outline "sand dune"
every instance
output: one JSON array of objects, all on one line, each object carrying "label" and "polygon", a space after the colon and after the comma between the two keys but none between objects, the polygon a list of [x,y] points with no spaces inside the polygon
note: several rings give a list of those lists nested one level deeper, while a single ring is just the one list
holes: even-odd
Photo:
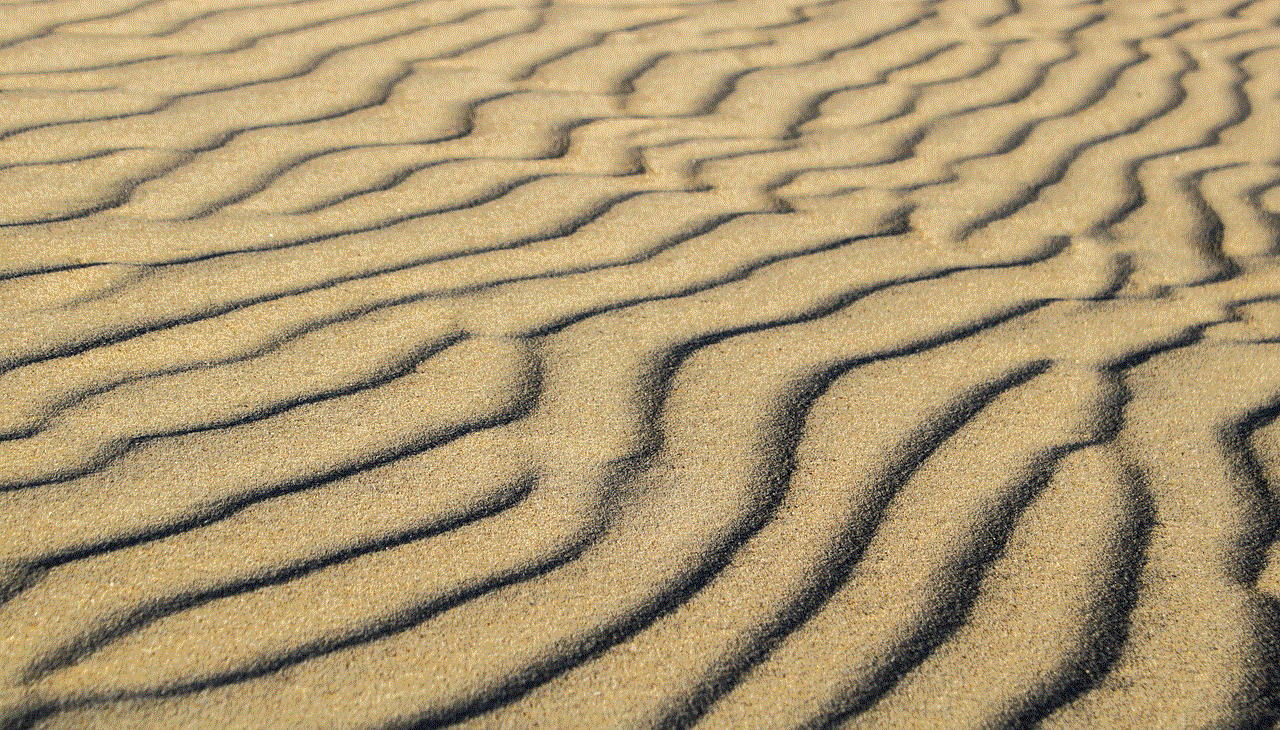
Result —
[{"label": "sand dune", "polygon": [[1280,720],[1280,574],[1270,559],[1280,519],[1280,168],[1280,0],[636,0],[510,0],[39,0],[0,3],[0,448],[0,728],[1260,728]]}]

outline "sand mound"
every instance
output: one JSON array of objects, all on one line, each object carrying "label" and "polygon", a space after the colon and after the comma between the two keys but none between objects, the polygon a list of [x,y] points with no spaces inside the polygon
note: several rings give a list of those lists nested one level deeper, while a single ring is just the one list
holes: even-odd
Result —
[{"label": "sand mound", "polygon": [[532,0],[42,0],[0,4],[0,541],[0,724],[18,728],[1137,728],[1265,727],[1280,716],[1280,575],[1268,560],[1280,520],[1280,265],[1280,1],[918,0],[539,2]]}]

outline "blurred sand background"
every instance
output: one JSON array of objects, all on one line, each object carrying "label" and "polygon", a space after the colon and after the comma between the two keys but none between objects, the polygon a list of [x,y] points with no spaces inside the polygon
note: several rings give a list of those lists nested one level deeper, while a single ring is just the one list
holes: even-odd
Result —
[{"label": "blurred sand background", "polygon": [[1280,509],[1280,117],[1280,0],[546,0],[38,0],[0,4],[0,728],[15,729],[463,729],[1264,728],[1280,718],[1280,568],[1273,559]]}]

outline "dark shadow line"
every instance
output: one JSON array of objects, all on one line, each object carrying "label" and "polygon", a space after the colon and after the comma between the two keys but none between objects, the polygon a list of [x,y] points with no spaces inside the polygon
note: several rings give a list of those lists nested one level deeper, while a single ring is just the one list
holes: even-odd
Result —
[{"label": "dark shadow line", "polygon": [[[165,97],[165,101],[155,108],[147,111],[107,115],[100,117],[45,123],[8,131],[0,135],[0,141],[16,135],[44,128],[98,121],[107,121],[153,115],[165,110],[181,100],[217,93],[241,90],[260,85],[296,80],[309,75],[330,59],[342,53],[381,43],[428,29],[442,26],[464,24],[474,18],[491,11],[491,9],[473,10],[448,20],[429,23],[354,44],[342,45],[329,49],[303,62],[300,70],[282,76],[265,78],[177,94]],[[234,50],[199,55],[227,55],[238,51]],[[412,5],[423,0],[410,0],[403,5]],[[288,126],[288,122],[275,126]],[[496,9],[508,9],[498,5]],[[236,129],[226,134],[235,134]],[[444,53],[439,57],[448,57]]]},{"label": "dark shadow line", "polygon": [[543,375],[541,362],[535,362],[527,373],[523,396],[513,407],[486,417],[453,426],[437,428],[411,441],[382,448],[370,456],[358,458],[356,462],[335,465],[311,476],[285,481],[230,497],[165,524],[86,545],[69,547],[25,562],[26,568],[40,570],[171,536],[207,525],[232,515],[257,502],[320,486],[440,447],[474,433],[511,424],[529,415],[540,401],[543,390]]},{"label": "dark shadow line", "polygon": [[[561,227],[545,234],[490,246],[424,257],[395,265],[334,278],[321,283],[228,304],[220,304],[207,310],[153,322],[122,327],[112,332],[84,335],[68,343],[47,347],[39,354],[14,357],[0,363],[0,372],[36,362],[79,354],[94,348],[117,343],[138,336],[208,319],[251,306],[302,294],[331,288],[345,283],[466,256],[519,247],[545,240],[567,236],[606,213],[615,205],[635,196],[654,191],[637,191],[606,198],[603,203],[572,220],[562,223]],[[311,237],[296,245],[352,235],[350,231]],[[229,254],[215,253],[185,263],[214,259]],[[359,232],[368,232],[389,227],[392,223],[384,223]]]},{"label": "dark shadow line", "polygon": [[[651,606],[645,606],[625,620],[626,626],[612,628],[590,639],[572,652],[578,656],[549,658],[545,664],[522,674],[514,683],[495,689],[496,695],[471,701],[464,706],[447,709],[426,721],[431,723],[450,722],[484,712],[515,700],[521,694],[613,644],[642,629],[667,611],[672,610],[713,578],[723,564],[749,536],[761,527],[769,514],[764,513],[744,528],[749,533],[736,536],[737,543],[718,552],[718,559],[702,568],[691,584],[681,586]],[[832,378],[852,368],[891,358],[909,355],[964,338],[1042,307],[1052,300],[1034,300],[1008,308],[1002,313],[892,351],[852,358],[820,370],[819,380]],[[229,675],[213,682],[220,684],[250,679],[349,645],[387,635],[380,629],[375,635],[362,635],[361,639],[343,640],[340,646],[327,644],[321,649],[308,649],[306,655],[298,654],[244,674]],[[159,690],[164,695],[197,691],[214,685],[207,679],[187,686]],[[158,696],[156,692],[131,693],[126,697],[143,697]],[[127,698],[123,696],[85,700],[85,703]],[[660,405],[664,394],[655,394],[654,402]],[[408,628],[407,624],[393,629],[391,634]],[[689,353],[705,344],[690,348]],[[808,383],[814,376],[801,380]]]},{"label": "dark shadow line", "polygon": [[1146,565],[1152,533],[1157,523],[1155,509],[1144,477],[1135,466],[1126,463],[1124,477],[1130,492],[1130,508],[1133,518],[1114,539],[1113,552],[1126,558],[1118,565],[1082,634],[1090,637],[1088,644],[1050,684],[1031,694],[1024,705],[1007,718],[1004,726],[1010,730],[1032,730],[1054,713],[1098,687],[1111,673],[1126,647],[1133,628],[1133,615],[1142,587],[1142,574]]},{"label": "dark shadow line", "polygon": [[[715,668],[713,676],[703,677],[694,691],[653,725],[654,730],[681,730],[692,727],[719,700],[735,688],[753,667],[764,661],[777,646],[823,609],[839,589],[844,586],[870,540],[882,523],[885,510],[903,487],[933,453],[997,397],[1026,383],[1047,371],[1050,364],[1046,361],[1026,363],[992,381],[978,385],[953,401],[945,411],[907,436],[894,451],[897,455],[877,485],[874,503],[867,509],[874,516],[860,529],[851,525],[837,540],[837,545],[819,567],[808,590],[767,621],[752,646]],[[790,464],[785,478],[789,481],[794,464]],[[789,453],[794,458],[793,444]]]},{"label": "dark shadow line", "polygon": [[[1125,164],[1124,173],[1131,199],[1128,203],[1097,224],[1096,228],[1100,232],[1119,224],[1146,202],[1138,175],[1141,166],[1152,160],[1216,146],[1220,144],[1224,132],[1245,122],[1251,115],[1253,107],[1244,86],[1254,79],[1242,65],[1249,56],[1266,49],[1256,49],[1231,57],[1228,61],[1236,71],[1236,79],[1229,85],[1229,95],[1235,104],[1235,111],[1229,118],[1205,131],[1201,142],[1169,149],[1136,158]],[[1221,221],[1208,205],[1196,187],[1205,174],[1241,165],[1245,163],[1232,163],[1205,168],[1192,172],[1183,182],[1183,191],[1192,199],[1192,203],[1206,219],[1211,229],[1216,229],[1218,238],[1216,248],[1211,242],[1205,249],[1224,269],[1234,272],[1224,278],[1231,278],[1239,268],[1221,250]],[[1180,78],[1179,82],[1186,91],[1185,78]]]},{"label": "dark shadow line", "polygon": [[[764,472],[754,478],[763,494],[762,502],[709,552],[702,564],[683,581],[648,603],[640,606],[611,626],[585,638],[579,645],[566,648],[561,656],[548,657],[480,695],[422,715],[410,721],[387,726],[386,730],[423,730],[445,726],[499,709],[516,701],[536,687],[594,658],[613,646],[629,638],[688,601],[714,579],[738,550],[771,519],[784,494],[793,464],[794,450],[803,429],[803,420],[813,402],[836,378],[854,368],[882,360],[912,354],[971,335],[999,322],[985,321],[962,332],[954,332],[926,343],[918,343],[893,353],[856,358],[818,369],[799,379],[780,401],[780,411],[770,429],[774,439],[766,438],[760,447],[772,457]],[[1002,322],[1025,313],[1021,310],[999,317]]]},{"label": "dark shadow line", "polygon": [[785,141],[798,140],[803,136],[798,127],[820,118],[820,106],[834,95],[844,92],[869,89],[887,84],[893,74],[928,62],[947,52],[963,45],[960,41],[950,41],[923,52],[913,59],[879,71],[875,79],[869,82],[838,87],[822,91],[809,99],[804,105],[799,116],[789,124],[779,139]]},{"label": "dark shadow line", "polygon": [[[1186,52],[1178,49],[1185,62],[1175,75],[1175,92],[1170,100],[1160,108],[1131,122],[1121,129],[1094,137],[1075,145],[1051,166],[1047,175],[1028,187],[1017,197],[965,225],[958,235],[961,240],[968,238],[976,232],[1000,220],[1008,218],[1037,200],[1045,189],[1063,180],[1072,166],[1087,150],[1136,133],[1179,107],[1188,96],[1183,81],[1186,75],[1196,68],[1197,64]],[[1063,119],[1071,115],[1062,115]]]},{"label": "dark shadow line", "polygon": [[59,28],[68,24],[93,20],[103,20],[121,16],[150,5],[158,4],[161,0],[143,0],[136,4],[107,14],[63,22],[58,22],[45,26],[31,35],[0,41],[0,50],[8,48],[26,42],[50,36]]},{"label": "dark shadow line", "polygon": [[102,470],[134,448],[154,440],[211,431],[232,429],[284,413],[295,408],[362,393],[411,374],[418,365],[467,338],[464,334],[458,333],[423,345],[398,364],[368,378],[336,388],[323,389],[316,392],[304,394],[257,409],[247,415],[206,424],[133,437],[117,443],[107,442],[98,456],[78,469],[74,467],[51,478],[42,478],[35,481],[0,483],[0,493],[37,487],[83,477]]},{"label": "dark shadow line", "polygon": [[288,582],[359,557],[395,548],[450,532],[466,525],[496,516],[524,502],[533,491],[537,478],[535,474],[528,474],[498,493],[485,495],[482,500],[459,513],[435,518],[414,528],[366,542],[358,542],[335,552],[274,568],[248,578],[227,581],[211,587],[200,588],[153,600],[110,620],[57,647],[30,664],[23,673],[23,683],[33,683],[50,674],[78,663],[95,652],[166,617],[225,598]]}]

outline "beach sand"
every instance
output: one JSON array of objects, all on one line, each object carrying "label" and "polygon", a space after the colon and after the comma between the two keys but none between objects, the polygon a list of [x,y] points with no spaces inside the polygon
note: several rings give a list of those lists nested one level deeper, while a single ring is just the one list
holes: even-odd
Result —
[{"label": "beach sand", "polygon": [[0,726],[9,730],[535,729],[1264,728],[1280,718],[1280,568],[1272,559],[1280,513],[1280,49],[1280,0],[36,0],[0,3]]}]

